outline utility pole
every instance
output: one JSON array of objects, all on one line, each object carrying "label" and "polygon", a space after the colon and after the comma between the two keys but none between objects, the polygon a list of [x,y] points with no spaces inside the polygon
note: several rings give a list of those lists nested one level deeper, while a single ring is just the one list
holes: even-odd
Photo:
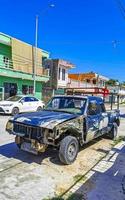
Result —
[{"label": "utility pole", "polygon": [[[34,64],[34,68],[33,81],[34,83],[33,86],[34,84],[33,93],[35,97],[36,89],[36,76],[37,72],[36,74],[37,70],[37,62],[38,64],[37,59],[37,55],[38,41],[38,21],[39,17],[40,16],[36,15],[35,26],[35,53],[34,60],[35,60]],[[48,8],[47,6],[47,10],[46,8],[45,12],[50,8],[52,8],[56,6],[54,4],[50,4]]]},{"label": "utility pole", "polygon": [[33,93],[35,97],[36,89],[36,76],[37,62],[37,53],[38,39],[38,15],[36,15],[36,19],[35,30],[35,56],[34,69],[34,73],[33,78],[34,82],[34,86]]}]

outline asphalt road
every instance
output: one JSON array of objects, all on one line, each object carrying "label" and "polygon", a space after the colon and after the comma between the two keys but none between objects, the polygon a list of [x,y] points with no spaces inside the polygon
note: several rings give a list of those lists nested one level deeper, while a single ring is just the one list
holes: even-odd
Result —
[{"label": "asphalt road", "polygon": [[[0,199],[5,200],[10,200],[8,199],[17,200],[15,199],[22,200],[26,199],[31,200],[35,199],[39,200],[43,199],[47,197],[52,197],[65,191],[70,185],[74,183],[74,180],[77,175],[82,174],[82,175],[91,169],[98,161],[102,157],[111,149],[112,145],[112,141],[107,139],[101,139],[93,142],[88,145],[86,145],[84,149],[80,151],[77,160],[73,164],[69,166],[65,166],[61,164],[58,158],[58,152],[54,150],[53,151],[49,150],[45,153],[40,156],[35,156],[28,153],[22,151],[17,148],[14,142],[14,136],[9,135],[5,130],[6,122],[10,116],[6,116],[0,115]],[[125,107],[121,107],[121,112],[122,116],[121,121],[121,125],[119,129],[119,136],[125,136],[125,131],[124,133],[125,125]]]}]

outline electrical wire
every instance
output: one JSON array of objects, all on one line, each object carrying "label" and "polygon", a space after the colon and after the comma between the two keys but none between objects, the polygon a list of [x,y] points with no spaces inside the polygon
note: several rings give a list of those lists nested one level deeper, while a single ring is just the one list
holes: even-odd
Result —
[{"label": "electrical wire", "polygon": [[125,19],[125,8],[122,1],[120,0],[115,0],[120,11],[124,19]]}]

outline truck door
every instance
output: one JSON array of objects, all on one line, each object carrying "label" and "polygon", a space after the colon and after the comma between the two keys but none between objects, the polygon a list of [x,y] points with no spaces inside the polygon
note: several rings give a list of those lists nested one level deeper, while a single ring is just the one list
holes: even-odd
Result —
[{"label": "truck door", "polygon": [[100,120],[101,114],[98,103],[95,101],[97,100],[93,100],[89,102],[87,116],[87,131],[86,140],[87,142],[99,136],[99,130]]},{"label": "truck door", "polygon": [[106,111],[104,103],[102,103],[100,104],[101,114],[101,118],[100,125],[99,129],[103,132],[101,133],[106,132],[108,125],[108,121],[109,121],[108,117],[108,113]]}]

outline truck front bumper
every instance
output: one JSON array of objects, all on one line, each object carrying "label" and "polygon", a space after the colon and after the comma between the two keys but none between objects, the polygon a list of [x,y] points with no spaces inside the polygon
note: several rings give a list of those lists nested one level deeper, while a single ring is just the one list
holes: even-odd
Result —
[{"label": "truck front bumper", "polygon": [[20,136],[16,136],[15,139],[16,144],[17,144],[19,145],[20,143],[20,147],[22,150],[32,153],[36,155],[38,155],[38,153],[45,152],[45,151],[47,147],[47,146],[46,144],[42,144],[37,141],[33,139],[28,140],[26,139],[25,141],[25,138],[21,138]]}]

